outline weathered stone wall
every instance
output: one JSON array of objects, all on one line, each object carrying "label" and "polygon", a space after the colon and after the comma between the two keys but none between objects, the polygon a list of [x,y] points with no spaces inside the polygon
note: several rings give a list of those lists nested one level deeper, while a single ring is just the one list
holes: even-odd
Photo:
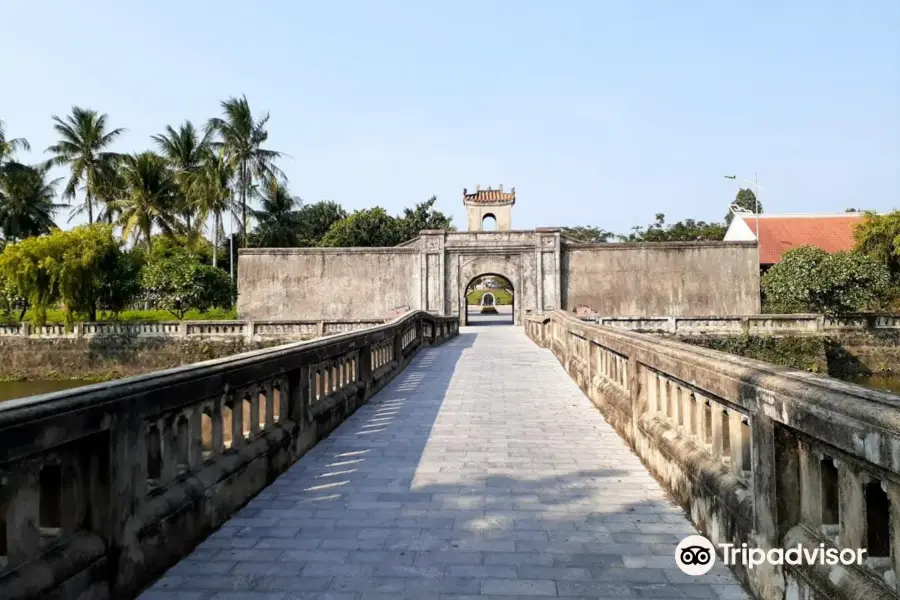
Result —
[{"label": "weathered stone wall", "polygon": [[760,311],[758,258],[755,245],[746,243],[689,242],[684,243],[598,244],[565,244],[562,254],[562,293],[564,309],[572,313],[580,307],[588,307],[595,313],[607,316],[703,316],[756,314]]},{"label": "weathered stone wall", "polygon": [[399,308],[404,310],[418,308],[421,276],[419,250],[413,246],[392,248],[348,248],[242,249],[239,257],[238,280],[238,316],[243,319],[297,319],[302,318],[337,319],[384,318]]},{"label": "weathered stone wall", "polygon": [[583,308],[608,316],[679,315],[745,315],[759,312],[759,277],[755,245],[746,243],[584,244],[568,241],[559,229],[549,228],[526,231],[472,232],[423,231],[418,238],[395,248],[249,249],[239,252],[238,311],[242,319],[358,319],[385,316],[398,307],[420,309],[443,315],[464,315],[465,289],[474,277],[487,274],[502,275],[514,285],[514,323],[522,324],[524,316],[561,308],[571,312]]}]

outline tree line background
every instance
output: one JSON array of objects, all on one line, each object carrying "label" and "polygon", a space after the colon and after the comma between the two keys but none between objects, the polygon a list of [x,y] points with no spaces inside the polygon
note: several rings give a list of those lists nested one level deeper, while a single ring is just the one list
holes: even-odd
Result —
[{"label": "tree line background", "polygon": [[[26,138],[7,136],[4,122],[0,120],[0,318],[13,321],[29,317],[37,326],[57,316],[69,326],[77,319],[118,318],[130,311],[135,319],[169,314],[179,318],[228,317],[236,296],[233,280],[238,247],[393,246],[414,238],[422,229],[454,229],[450,218],[435,209],[436,196],[394,215],[379,206],[350,212],[332,200],[306,204],[290,192],[288,179],[277,164],[283,153],[267,147],[269,114],[255,115],[245,96],[220,102],[220,113],[199,127],[188,121],[150,137],[151,149],[131,154],[115,152],[114,145],[125,129],[112,127],[106,114],[75,106],[68,115],[50,119],[59,141],[45,149],[46,159],[34,165],[17,161],[18,152],[31,149]],[[857,243],[854,252],[827,254],[814,248],[795,249],[762,277],[764,308],[777,312],[842,312],[883,309],[896,304],[900,263],[900,212],[880,216],[869,212],[856,232]],[[588,225],[563,228],[568,237],[587,242],[652,242],[722,240],[733,215],[729,212],[721,223],[687,219],[670,224],[658,213],[653,223],[621,235]],[[740,189],[733,204],[749,211],[763,211],[751,189]],[[62,212],[86,217],[87,224],[68,231],[59,230],[55,218]],[[222,222],[228,214],[239,231],[227,236]],[[50,178],[52,167],[65,167],[68,176]]]}]

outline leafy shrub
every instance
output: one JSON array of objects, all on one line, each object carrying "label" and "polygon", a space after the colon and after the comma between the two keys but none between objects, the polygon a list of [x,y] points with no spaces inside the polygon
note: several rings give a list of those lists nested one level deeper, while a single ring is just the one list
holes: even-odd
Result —
[{"label": "leafy shrub", "polygon": [[225,308],[233,305],[235,292],[233,284],[227,273],[220,269],[203,264],[186,253],[175,253],[167,257],[151,259],[141,272],[141,284],[146,298],[154,308],[166,310],[181,321],[189,310],[205,311],[215,307]]},{"label": "leafy shrub", "polygon": [[761,282],[765,311],[772,313],[795,313],[800,312],[823,313],[831,315],[879,309],[888,298],[891,286],[890,274],[887,266],[870,257],[854,252],[829,253],[813,246],[804,246],[784,252],[781,262],[772,267],[762,278]]}]

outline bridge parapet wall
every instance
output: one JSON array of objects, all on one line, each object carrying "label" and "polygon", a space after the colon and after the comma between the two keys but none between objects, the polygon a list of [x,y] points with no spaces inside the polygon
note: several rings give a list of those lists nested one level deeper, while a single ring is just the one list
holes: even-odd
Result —
[{"label": "bridge parapet wall", "polygon": [[867,562],[861,566],[737,566],[733,569],[759,599],[772,600],[788,598],[837,598],[896,599],[900,542],[900,397],[815,375],[652,336],[588,323],[562,311],[526,318],[526,332],[536,343],[551,349],[569,373],[673,496],[688,510],[696,526],[715,544],[742,544],[763,549],[809,548],[866,549]]},{"label": "bridge parapet wall", "polygon": [[458,334],[458,319],[412,311],[386,324],[305,342],[297,342],[165,371],[0,404],[0,598],[129,598],[184,555],[352,413],[406,366],[420,348],[441,343]]}]

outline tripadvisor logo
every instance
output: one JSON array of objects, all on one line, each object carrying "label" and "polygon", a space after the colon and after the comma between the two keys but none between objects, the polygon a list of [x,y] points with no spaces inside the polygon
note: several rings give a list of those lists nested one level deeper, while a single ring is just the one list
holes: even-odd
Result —
[{"label": "tripadvisor logo", "polygon": [[[843,565],[863,565],[866,549],[838,549],[821,544],[817,547],[805,547],[800,545],[790,548],[774,548],[767,551],[759,548],[752,548],[745,544],[738,546],[729,543],[719,545],[724,565],[729,566],[741,564],[751,569],[764,564],[779,565],[826,565],[830,566]],[[684,538],[675,549],[675,561],[680,570],[686,574],[696,576],[705,574],[712,569],[717,559],[715,547],[705,536],[693,535]]]}]

